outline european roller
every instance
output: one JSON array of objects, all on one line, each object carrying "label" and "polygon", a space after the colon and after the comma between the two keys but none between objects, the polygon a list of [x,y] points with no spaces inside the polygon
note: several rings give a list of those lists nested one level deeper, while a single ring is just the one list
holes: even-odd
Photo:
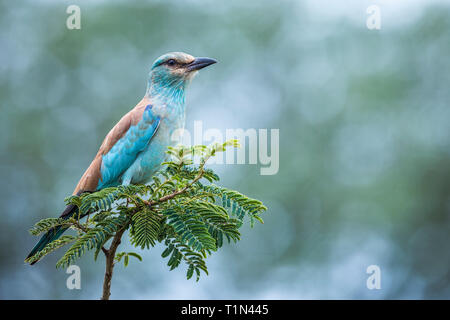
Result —
[{"label": "european roller", "polygon": [[[149,75],[146,93],[140,102],[130,111],[122,117],[106,136],[95,157],[79,181],[73,193],[75,195],[79,195],[84,192],[94,192],[110,186],[147,183],[160,167],[161,163],[167,160],[166,147],[173,145],[172,135],[178,128],[184,128],[185,122],[185,90],[197,71],[212,64],[217,63],[215,59],[194,57],[188,54],[180,52],[172,52],[159,57],[152,65]],[[57,227],[47,232],[34,247],[28,256],[32,256],[43,249],[47,244],[61,236],[67,228]],[[60,216],[67,219],[77,214],[78,208],[73,205],[68,205]]]}]

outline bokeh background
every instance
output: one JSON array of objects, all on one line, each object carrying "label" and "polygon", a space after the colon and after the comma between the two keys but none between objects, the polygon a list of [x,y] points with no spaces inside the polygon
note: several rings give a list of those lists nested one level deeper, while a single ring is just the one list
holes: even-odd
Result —
[{"label": "bokeh background", "polygon": [[[210,274],[198,282],[185,280],[185,267],[171,272],[160,257],[162,247],[143,252],[144,262],[132,261],[127,270],[121,265],[115,269],[111,299],[405,299],[450,298],[450,6],[449,1],[361,1],[146,1],[3,1],[0,5],[0,299],[99,299],[104,269],[103,260],[93,263],[92,252],[80,260],[82,290],[67,290],[65,271],[54,268],[62,252],[54,253],[32,268],[22,261],[37,239],[26,231],[37,219],[58,216],[77,182],[112,125],[143,97],[149,67],[155,58],[170,50],[217,58],[220,63],[200,73],[188,92],[187,128],[191,130],[194,120],[202,120],[204,128],[280,128],[280,169],[277,175],[261,176],[257,165],[218,165],[222,184],[262,200],[270,208],[263,216],[266,224],[244,229],[241,243],[228,245],[208,259]],[[66,7],[72,3],[81,6],[81,30],[66,29]],[[366,289],[366,268],[373,263],[381,268],[381,290]],[[381,30],[368,30],[366,8],[373,3],[381,7]]]}]

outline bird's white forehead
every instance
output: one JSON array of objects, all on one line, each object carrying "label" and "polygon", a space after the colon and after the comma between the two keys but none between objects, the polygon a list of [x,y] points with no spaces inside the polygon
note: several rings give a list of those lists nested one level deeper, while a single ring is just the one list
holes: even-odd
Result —
[{"label": "bird's white forehead", "polygon": [[181,63],[188,63],[192,62],[195,58],[193,56],[183,52],[171,52],[165,54],[161,56],[154,62],[153,66],[156,66],[167,60],[172,59],[173,59]]}]

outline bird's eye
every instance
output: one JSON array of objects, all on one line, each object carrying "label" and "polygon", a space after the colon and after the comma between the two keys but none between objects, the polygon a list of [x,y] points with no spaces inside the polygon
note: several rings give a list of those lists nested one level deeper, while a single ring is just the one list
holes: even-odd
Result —
[{"label": "bird's eye", "polygon": [[169,59],[167,62],[168,65],[170,66],[174,66],[176,63],[174,59]]}]

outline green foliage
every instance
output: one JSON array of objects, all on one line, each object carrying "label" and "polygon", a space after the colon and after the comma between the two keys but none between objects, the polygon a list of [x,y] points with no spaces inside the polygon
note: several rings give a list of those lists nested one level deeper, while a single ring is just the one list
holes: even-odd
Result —
[{"label": "green foliage", "polygon": [[47,218],[41,220],[34,225],[29,231],[32,235],[37,236],[41,234],[46,232],[54,227],[67,225],[67,221],[63,219],[59,218]]},{"label": "green foliage", "polygon": [[[33,235],[37,235],[59,225],[78,230],[78,236],[64,236],[48,244],[43,251],[30,258],[30,261],[36,261],[65,244],[75,241],[57,263],[57,267],[66,267],[90,250],[95,250],[94,256],[95,260],[101,250],[108,251],[105,247],[109,241],[117,235],[121,238],[123,231],[128,231],[131,244],[138,249],[148,249],[161,242],[165,247],[161,256],[167,259],[170,270],[176,269],[183,261],[187,266],[187,279],[193,278],[194,272],[198,282],[201,272],[208,274],[205,259],[224,245],[224,241],[237,242],[241,236],[239,229],[244,221],[244,217],[248,217],[252,226],[255,220],[263,222],[259,215],[267,208],[259,201],[248,197],[236,191],[212,184],[220,179],[212,170],[204,167],[208,159],[217,153],[225,151],[227,147],[239,147],[237,140],[231,140],[221,144],[217,143],[208,147],[204,146],[187,147],[179,146],[167,149],[171,160],[162,164],[162,169],[148,185],[136,185],[109,187],[97,192],[68,197],[65,202],[79,207],[77,216],[66,220],[60,219],[42,219],[30,231]],[[133,252],[120,252],[114,256],[115,263],[122,261],[126,267],[129,263],[129,256],[142,260],[141,256]],[[84,223],[79,219],[88,216]],[[193,164],[197,157],[199,165]]]},{"label": "green foliage", "polygon": [[152,212],[149,207],[144,207],[143,209],[132,216],[132,226],[130,234],[131,238],[131,242],[134,246],[149,249],[150,246],[154,246],[158,240],[158,237],[162,222],[162,218]]},{"label": "green foliage", "polygon": [[222,207],[230,209],[231,213],[235,216],[242,222],[242,221],[246,215],[250,217],[251,226],[253,226],[255,219],[262,223],[264,222],[259,215],[267,209],[259,200],[249,198],[246,196],[236,191],[221,187],[213,185],[206,186],[202,186],[203,190],[210,193],[215,195],[216,197],[220,198]]},{"label": "green foliage", "polygon": [[134,252],[119,252],[121,253],[117,253],[114,260],[116,261],[114,262],[120,262],[122,259],[123,258],[125,268],[126,267],[127,267],[129,263],[129,256],[137,258],[140,261],[142,261],[142,257],[138,254]]},{"label": "green foliage", "polygon": [[145,186],[135,185],[121,185],[117,187],[113,187],[105,188],[101,190],[94,193],[84,193],[81,197],[77,196],[71,196],[65,199],[67,204],[73,204],[80,208],[79,213],[81,217],[82,217],[91,212],[106,211],[110,210],[112,206],[117,200],[124,199],[129,199],[139,194],[144,194],[147,190]]},{"label": "green foliage", "polygon": [[215,250],[216,248],[215,240],[213,238],[209,233],[206,227],[196,214],[189,212],[182,213],[178,213],[174,211],[169,211],[164,213],[168,216],[168,224],[174,228],[174,232],[179,236],[181,242],[188,245],[191,248],[196,251]]},{"label": "green foliage", "polygon": [[180,262],[184,260],[188,266],[187,275],[187,279],[190,279],[195,271],[197,276],[196,279],[199,280],[201,270],[208,274],[208,272],[205,261],[205,255],[194,251],[188,245],[181,243],[179,239],[167,239],[165,242],[166,248],[161,255],[164,259],[170,255],[170,257],[167,263],[171,270],[172,270],[179,266]]},{"label": "green foliage", "polygon": [[97,223],[95,227],[89,228],[83,228],[86,232],[81,233],[75,242],[57,263],[56,267],[67,267],[77,259],[83,255],[87,250],[96,249],[99,251],[109,238],[114,235],[117,231],[126,226],[129,222],[129,217],[119,216],[117,217],[105,218],[105,219]]},{"label": "green foliage", "polygon": [[25,262],[30,263],[32,263],[39,260],[46,255],[58,249],[67,244],[76,240],[76,237],[69,235],[64,235],[58,239],[53,241],[50,243],[42,250],[33,256],[25,260]]}]

